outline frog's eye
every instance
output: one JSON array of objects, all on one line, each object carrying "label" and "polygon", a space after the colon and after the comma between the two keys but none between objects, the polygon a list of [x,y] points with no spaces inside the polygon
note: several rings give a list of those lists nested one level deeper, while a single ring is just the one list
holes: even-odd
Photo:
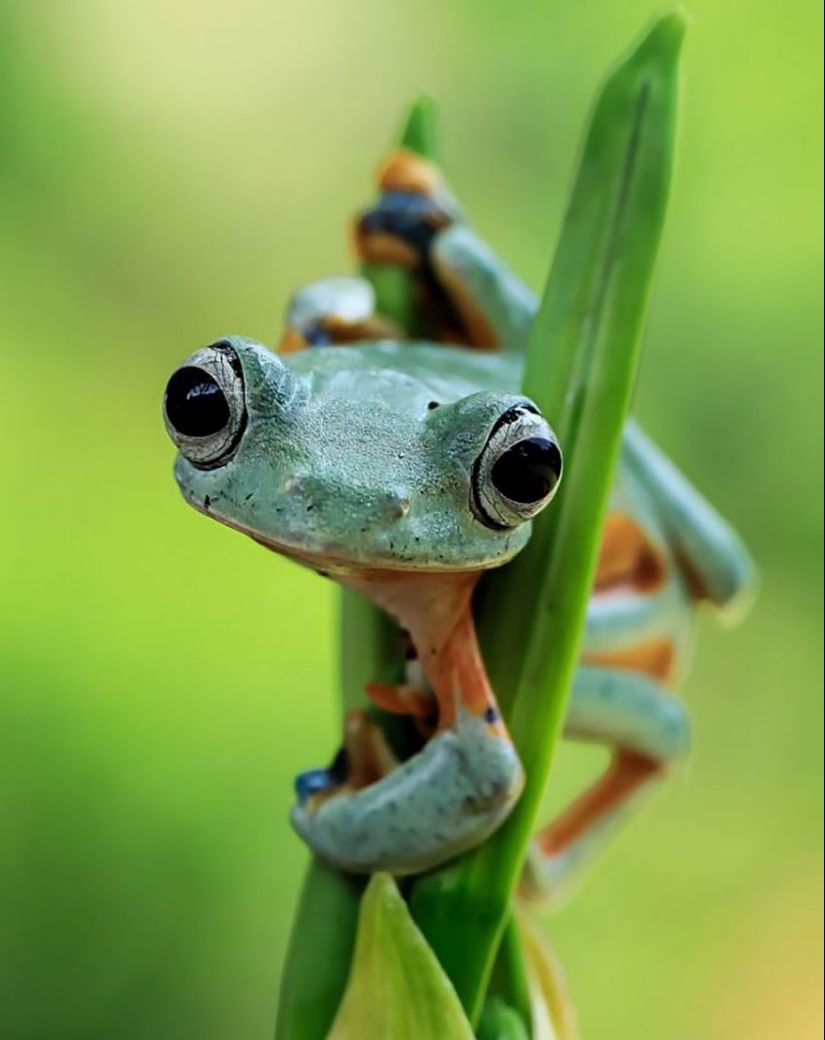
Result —
[{"label": "frog's eye", "polygon": [[524,404],[511,408],[501,416],[495,425],[481,454],[475,462],[472,479],[472,500],[475,513],[486,525],[496,529],[512,528],[533,517],[545,507],[554,495],[562,474],[562,455],[550,426],[532,405]]},{"label": "frog's eye", "polygon": [[182,454],[193,464],[202,468],[211,468],[224,463],[240,441],[247,419],[242,371],[238,357],[230,345],[222,343],[196,352],[169,378],[164,397],[164,419],[170,436]]}]

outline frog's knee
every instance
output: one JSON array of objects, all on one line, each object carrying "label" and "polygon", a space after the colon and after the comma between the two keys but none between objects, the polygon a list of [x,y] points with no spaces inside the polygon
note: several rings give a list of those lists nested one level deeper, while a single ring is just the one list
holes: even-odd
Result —
[{"label": "frog's knee", "polygon": [[293,807],[292,824],[317,855],[341,868],[358,873],[387,870],[397,874],[415,873],[438,865],[480,843],[504,821],[518,798],[523,785],[523,772],[514,748],[507,738],[491,734],[485,723],[464,712],[455,728],[438,733],[422,750],[383,779],[353,794],[344,793]]}]

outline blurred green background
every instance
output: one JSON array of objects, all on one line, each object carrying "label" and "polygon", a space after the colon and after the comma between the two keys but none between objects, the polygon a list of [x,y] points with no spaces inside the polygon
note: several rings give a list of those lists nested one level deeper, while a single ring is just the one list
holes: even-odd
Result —
[{"label": "blurred green background", "polygon": [[[327,759],[337,740],[334,588],[186,509],[175,489],[159,405],[166,376],[187,352],[229,330],[274,342],[288,292],[300,282],[350,267],[344,228],[352,209],[370,197],[370,177],[409,100],[423,87],[441,100],[445,157],[452,182],[480,231],[537,287],[547,268],[586,111],[600,75],[652,13],[644,0],[527,2],[330,0],[209,0],[2,0],[0,15],[0,376],[3,385],[0,519],[0,828],[0,1037],[7,1040],[260,1040],[271,1035],[280,965],[306,854],[286,824],[294,773]],[[637,410],[650,430],[745,535],[764,570],[760,602],[745,626],[728,634],[704,619],[694,673],[686,690],[696,725],[692,765],[644,813],[549,931],[567,969],[588,1040],[812,1038],[821,1035],[822,676],[821,9],[811,0],[692,0],[677,182],[652,304]],[[557,800],[595,761],[566,748],[553,775]]]}]

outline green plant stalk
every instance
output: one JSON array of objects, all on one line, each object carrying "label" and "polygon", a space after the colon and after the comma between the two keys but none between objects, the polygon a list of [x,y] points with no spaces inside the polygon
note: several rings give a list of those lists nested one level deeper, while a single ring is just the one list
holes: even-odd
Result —
[{"label": "green plant stalk", "polygon": [[507,919],[498,949],[487,997],[495,996],[501,998],[518,1016],[524,1023],[531,1023],[531,998],[527,971],[519,928],[515,916],[511,914]]},{"label": "green plant stalk", "polygon": [[359,903],[366,881],[341,874],[314,858],[308,867],[293,924],[289,947],[281,978],[275,1036],[277,1040],[325,1040],[336,1013],[347,982],[354,948]]},{"label": "green plant stalk", "polygon": [[[275,1036],[277,1040],[325,1040],[336,1015],[347,983],[354,946],[358,909],[364,882],[341,875],[313,859],[308,869],[293,924],[281,979]],[[370,680],[399,683],[404,663],[397,626],[368,600],[353,591],[343,590],[340,595],[340,686],[344,712],[365,705],[364,686]],[[362,273],[375,287],[378,311],[409,328],[414,313],[411,281],[406,272],[392,267],[365,264]],[[431,100],[423,96],[412,106],[401,137],[401,145],[425,157],[437,159],[435,109]],[[392,719],[387,722],[397,727],[398,720]]]},{"label": "green plant stalk", "polygon": [[553,422],[566,453],[567,472],[556,502],[538,521],[528,547],[511,565],[489,578],[479,605],[480,632],[487,666],[527,774],[524,795],[506,824],[485,844],[458,862],[417,881],[411,896],[412,913],[453,982],[472,1021],[478,1020],[489,976],[534,825],[555,742],[563,722],[594,572],[602,523],[636,371],[639,341],[650,281],[665,215],[671,172],[676,108],[678,56],[686,24],[679,13],[663,16],[606,81],[595,106],[560,239],[528,349],[524,388]]}]

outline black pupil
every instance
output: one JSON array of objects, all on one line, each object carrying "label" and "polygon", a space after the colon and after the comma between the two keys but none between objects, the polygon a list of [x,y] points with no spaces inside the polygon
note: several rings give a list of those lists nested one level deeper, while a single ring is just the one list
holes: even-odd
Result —
[{"label": "black pupil", "polygon": [[224,429],[230,421],[230,410],[227,398],[216,380],[204,370],[193,366],[187,366],[174,373],[166,388],[166,412],[170,423],[181,435],[192,437],[205,437],[215,435]]},{"label": "black pupil", "polygon": [[492,483],[499,492],[512,501],[524,504],[536,503],[549,495],[557,484],[562,471],[562,458],[558,448],[549,438],[533,437],[518,442],[502,454],[493,465],[491,472]]}]

